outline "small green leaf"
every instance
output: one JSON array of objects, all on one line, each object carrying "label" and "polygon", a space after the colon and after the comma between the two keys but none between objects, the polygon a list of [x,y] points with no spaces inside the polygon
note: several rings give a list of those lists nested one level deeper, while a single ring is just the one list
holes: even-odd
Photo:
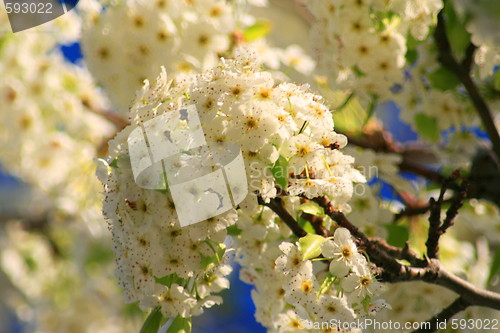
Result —
[{"label": "small green leaf", "polygon": [[492,262],[488,278],[488,285],[496,275],[500,274],[500,248],[497,248],[493,256]]},{"label": "small green leaf", "polygon": [[301,217],[299,213],[298,216],[297,221],[302,228],[308,233],[310,233],[314,234],[315,232],[315,230],[314,229],[309,221]]},{"label": "small green leaf", "polygon": [[418,51],[413,49],[408,49],[405,56],[407,63],[412,64],[417,60],[418,55]]},{"label": "small green leaf", "polygon": [[274,164],[271,170],[271,172],[276,182],[282,189],[286,190],[288,186],[288,162],[285,157],[280,156],[276,162]]},{"label": "small green leaf", "polygon": [[118,159],[115,159],[108,165],[113,168],[118,168],[118,164],[116,163],[118,163]]},{"label": "small green leaf", "polygon": [[246,29],[243,33],[244,37],[247,42],[251,42],[264,37],[271,31],[272,25],[270,22],[266,21],[257,21],[256,23]]},{"label": "small green leaf", "polygon": [[181,317],[182,316],[177,316],[171,324],[166,332],[167,333],[190,333],[192,328],[191,317],[187,318]]},{"label": "small green leaf", "polygon": [[497,69],[494,75],[494,89],[498,91],[500,91],[500,70]]},{"label": "small green leaf", "polygon": [[431,83],[432,87],[443,91],[452,89],[456,87],[460,84],[460,80],[453,72],[448,69],[444,67],[439,67],[438,69],[431,73],[427,75],[428,78]]},{"label": "small green leaf", "polygon": [[163,316],[160,310],[160,309],[159,305],[158,307],[154,308],[145,321],[140,331],[140,333],[157,333],[161,323]]},{"label": "small green leaf", "polygon": [[5,34],[0,37],[0,53],[1,55],[2,50],[7,43],[8,43],[11,38],[12,40],[12,38],[14,34]]},{"label": "small green leaf", "polygon": [[226,247],[224,243],[218,243],[211,241],[206,241],[211,248],[214,252],[212,256],[206,256],[201,253],[200,252],[201,262],[201,267],[205,270],[209,270],[211,269],[220,263],[226,250]]},{"label": "small green leaf", "polygon": [[404,247],[406,241],[408,241],[409,237],[409,232],[407,227],[402,225],[392,224],[388,224],[384,226],[387,230],[388,234],[387,240],[388,244],[398,247]]},{"label": "small green leaf", "polygon": [[112,261],[114,257],[113,253],[110,248],[102,243],[98,242],[92,242],[89,246],[87,250],[87,254],[85,260],[85,264],[90,267],[98,266],[106,262]]},{"label": "small green leaf", "polygon": [[317,204],[317,203],[313,201],[309,201],[309,202],[304,203],[299,206],[299,210],[303,211],[302,212],[317,216],[325,216],[324,209]]},{"label": "small green leaf", "polygon": [[309,233],[305,236],[299,239],[300,249],[303,256],[303,261],[318,257],[321,253],[320,247],[322,243],[327,240],[323,236]]},{"label": "small green leaf", "polygon": [[427,115],[422,113],[416,114],[414,119],[417,130],[422,137],[426,139],[430,140],[434,142],[438,141],[440,137],[440,134],[436,118]]},{"label": "small green leaf", "polygon": [[362,133],[362,126],[367,114],[366,110],[362,106],[355,94],[346,92],[341,90],[332,90],[327,78],[317,76],[315,79],[316,86],[320,89],[321,94],[330,104],[330,109],[334,120],[335,130],[353,135],[354,136]]},{"label": "small green leaf", "polygon": [[172,287],[170,286],[175,283],[179,285],[184,285],[186,282],[186,280],[182,278],[181,278],[175,273],[173,273],[166,276],[160,278],[156,278],[155,276],[155,281],[158,283],[168,287]]},{"label": "small green leaf", "polygon": [[457,56],[461,57],[465,51],[470,42],[471,35],[465,28],[467,22],[464,22],[457,16],[455,11],[451,2],[445,2],[445,12],[446,16],[445,25],[446,30],[451,47]]},{"label": "small green leaf", "polygon": [[241,234],[242,232],[242,230],[238,228],[236,224],[230,226],[225,230],[227,230],[227,234],[231,236],[236,236]]},{"label": "small green leaf", "polygon": [[425,41],[425,39],[421,40],[419,40],[415,39],[411,33],[408,33],[407,36],[406,40],[407,42],[407,49],[411,50],[416,48]]},{"label": "small green leaf", "polygon": [[335,281],[337,279],[330,273],[328,273],[328,274],[322,282],[318,290],[317,294],[318,296],[326,292]]},{"label": "small green leaf", "polygon": [[364,299],[361,302],[361,304],[366,313],[369,313],[369,306],[371,303],[371,297],[368,295],[366,295]]}]

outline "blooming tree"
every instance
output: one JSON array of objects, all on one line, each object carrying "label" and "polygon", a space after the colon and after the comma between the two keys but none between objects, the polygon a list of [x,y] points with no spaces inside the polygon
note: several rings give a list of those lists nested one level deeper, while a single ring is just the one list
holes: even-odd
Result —
[{"label": "blooming tree", "polygon": [[[32,211],[2,216],[1,267],[21,297],[4,298],[5,305],[16,309],[19,317],[35,322],[38,332],[78,330],[84,332],[142,331],[191,332],[191,318],[220,303],[235,261],[239,264],[239,279],[253,286],[251,296],[256,308],[255,319],[270,332],[370,332],[390,329],[362,326],[369,321],[394,322],[393,330],[421,332],[498,329],[500,298],[498,291],[500,264],[500,162],[499,107],[500,77],[500,12],[489,1],[433,0],[346,0],[268,1],[264,0],[106,1],[82,0],[75,10],[31,33],[0,34],[0,78],[2,166],[45,196],[45,210],[36,216]],[[234,143],[240,148],[248,191],[244,200],[222,214],[206,217],[201,222],[182,227],[169,176],[164,189],[147,189],[137,184],[129,136],[160,116],[173,114],[194,105],[205,140],[216,150]],[[84,55],[82,64],[68,63],[61,54],[59,45],[79,41]],[[196,157],[194,152],[186,152],[170,166],[183,170]],[[308,29],[309,38],[289,35],[292,25]],[[172,141],[171,133],[155,126],[151,135]],[[194,185],[188,192],[200,202],[205,195]],[[178,126],[188,126],[188,117],[181,112]],[[0,25],[7,30],[7,17],[1,13]],[[114,269],[119,286],[109,274]],[[93,309],[99,301],[104,312]]]}]

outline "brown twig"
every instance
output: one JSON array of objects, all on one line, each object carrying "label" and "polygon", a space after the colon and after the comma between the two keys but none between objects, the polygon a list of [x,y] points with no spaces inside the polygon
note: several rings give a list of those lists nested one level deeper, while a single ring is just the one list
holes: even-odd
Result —
[{"label": "brown twig", "polygon": [[497,129],[489,107],[481,95],[470,75],[470,64],[468,59],[472,57],[474,49],[472,47],[468,48],[465,59],[461,65],[453,55],[450,43],[446,32],[444,8],[438,14],[437,26],[434,33],[434,37],[438,52],[438,59],[441,64],[456,74],[466,90],[480,118],[492,144],[492,148],[496,155],[497,165],[500,160],[500,135]]},{"label": "brown twig", "polygon": [[423,165],[412,162],[407,157],[406,150],[391,139],[389,134],[384,131],[379,131],[372,134],[368,140],[358,137],[354,137],[342,132],[347,138],[349,143],[362,148],[374,150],[375,152],[384,153],[392,153],[401,155],[403,158],[399,166],[400,170],[412,173],[423,177],[437,183],[441,183],[445,178],[437,171],[427,168]]},{"label": "brown twig", "polygon": [[464,69],[467,73],[470,73],[473,64],[474,58],[474,54],[477,48],[471,41],[465,51],[465,55],[463,59],[461,64]]},{"label": "brown twig", "polygon": [[290,214],[284,207],[281,198],[277,197],[269,200],[269,202],[265,202],[262,197],[258,196],[258,203],[268,207],[276,213],[281,219],[291,230],[295,236],[299,237],[303,237],[307,235],[307,233]]},{"label": "brown twig", "polygon": [[450,184],[454,183],[460,176],[460,171],[456,170],[451,175],[443,184],[437,201],[432,197],[429,202],[430,207],[429,226],[427,241],[426,240],[427,256],[430,258],[438,258],[439,252],[439,239],[453,223],[453,221],[462,205],[467,195],[466,186],[467,188],[467,182],[463,181],[460,189],[451,200],[451,205],[447,211],[446,216],[443,222],[441,222],[441,212],[445,193]]},{"label": "brown twig", "polygon": [[[437,259],[421,259],[407,246],[400,250],[376,240],[370,239],[353,224],[347,218],[342,212],[337,211],[328,198],[324,196],[313,199],[324,209],[325,213],[342,227],[347,228],[365,250],[371,260],[379,269],[379,278],[385,282],[399,282],[420,280],[443,286],[458,293],[468,304],[489,307],[500,311],[500,294],[479,288],[446,270]],[[273,210],[287,225],[298,238],[302,237],[307,234],[283,206],[280,198],[273,198],[267,204],[262,198],[258,197],[259,204],[267,206]],[[396,260],[398,256],[409,261],[414,266],[404,265]]]},{"label": "brown twig", "polygon": [[410,249],[408,242],[405,242],[405,246],[402,248],[396,247],[389,244],[384,239],[378,238],[370,238],[370,242],[374,243],[375,245],[380,247],[390,255],[397,259],[407,260],[412,266],[419,267],[426,267],[427,261],[418,257],[417,253]]},{"label": "brown twig", "polygon": [[329,233],[327,229],[325,228],[323,224],[324,222],[324,218],[312,214],[306,213],[302,213],[301,217],[310,222],[310,223],[315,231],[318,235],[322,235],[324,237],[329,237]]},{"label": "brown twig", "polygon": [[412,332],[415,333],[429,333],[436,332],[440,328],[440,324],[447,321],[455,315],[460,312],[466,309],[470,304],[466,300],[459,296],[454,302],[444,309],[438,314],[426,322],[421,324],[421,328]]},{"label": "brown twig", "polygon": [[[376,264],[380,269],[380,273],[379,278],[385,282],[394,282],[415,281],[420,280],[443,286],[461,295],[463,299],[472,305],[486,306],[500,311],[500,294],[479,288],[464,280],[445,269],[438,259],[429,258],[425,259],[418,258],[416,254],[408,249],[397,250],[389,246],[382,246],[377,240],[371,240],[353,224],[349,220],[343,213],[336,210],[333,205],[327,197],[323,196],[314,199],[335,222],[340,226],[348,229],[353,236],[358,239],[360,243],[365,249],[367,254],[372,262]],[[393,256],[396,252],[410,262],[413,265],[404,265],[397,261]]]},{"label": "brown twig", "polygon": [[399,164],[399,170],[409,172],[423,177],[432,181],[436,183],[440,183],[444,180],[444,176],[438,172],[434,170],[425,167],[425,166],[411,162],[405,159]]},{"label": "brown twig", "polygon": [[82,99],[82,103],[87,109],[89,111],[102,117],[107,120],[115,126],[118,130],[122,130],[124,128],[129,125],[129,121],[124,118],[118,113],[114,111],[108,110],[103,109],[91,104],[88,100],[84,99]]}]

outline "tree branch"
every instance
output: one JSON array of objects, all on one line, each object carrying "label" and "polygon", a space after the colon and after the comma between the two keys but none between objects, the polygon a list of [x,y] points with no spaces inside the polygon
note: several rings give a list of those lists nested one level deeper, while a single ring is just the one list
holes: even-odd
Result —
[{"label": "tree branch", "polygon": [[427,241],[426,240],[427,256],[430,258],[438,258],[439,252],[439,239],[453,223],[453,221],[462,205],[467,195],[466,186],[467,188],[467,182],[463,181],[455,195],[451,201],[451,205],[447,211],[444,221],[441,224],[441,212],[443,203],[444,195],[448,187],[455,182],[460,176],[460,170],[455,170],[451,175],[443,184],[437,201],[432,197],[429,202],[430,207],[429,226]]},{"label": "tree branch", "polygon": [[384,239],[378,238],[370,238],[369,240],[377,246],[381,248],[385,251],[390,255],[397,259],[407,260],[412,266],[423,268],[427,265],[426,261],[418,257],[417,253],[410,249],[408,242],[405,242],[405,246],[402,248],[396,247],[389,244]]},{"label": "tree branch", "polygon": [[118,130],[122,130],[124,128],[129,125],[129,122],[119,114],[116,112],[102,109],[91,104],[88,100],[82,99],[82,103],[87,109],[89,111],[102,117],[107,120],[115,126]]},{"label": "tree branch", "polygon": [[434,37],[438,52],[438,61],[445,67],[455,73],[465,88],[479,116],[492,144],[492,148],[496,155],[497,165],[500,160],[500,135],[497,129],[489,108],[472,79],[470,75],[470,59],[473,55],[474,48],[470,47],[467,49],[466,56],[462,65],[453,57],[451,46],[446,31],[445,25],[444,8],[438,14],[437,26],[434,33]]},{"label": "tree branch", "polygon": [[328,231],[323,225],[324,219],[321,217],[312,214],[306,213],[302,213],[301,217],[310,222],[315,231],[318,235],[322,235],[324,237],[328,237],[330,236]]},{"label": "tree branch", "polygon": [[[347,228],[353,237],[357,238],[361,246],[365,248],[367,254],[372,262],[376,264],[381,270],[379,277],[383,282],[425,281],[429,283],[440,285],[449,289],[455,292],[471,305],[483,306],[495,309],[500,311],[500,294],[479,288],[453,274],[445,269],[438,259],[421,259],[413,252],[408,250],[395,248],[384,244],[377,240],[370,239],[354,225],[351,223],[343,213],[336,210],[333,205],[327,197],[323,196],[314,199],[335,222],[341,227]],[[391,255],[395,254],[407,260],[412,264],[412,266],[404,265],[399,262]]]},{"label": "tree branch", "polygon": [[467,73],[470,73],[473,64],[474,58],[474,54],[477,48],[471,41],[465,51],[465,55],[462,61],[462,66]]},{"label": "tree branch", "polygon": [[358,137],[354,137],[345,133],[341,133],[347,137],[349,143],[362,148],[374,150],[376,152],[400,154],[403,158],[399,166],[400,171],[404,171],[416,174],[437,183],[442,183],[446,178],[436,171],[428,168],[420,164],[415,163],[408,158],[407,150],[399,145],[391,139],[389,134],[384,131],[377,131],[371,135],[367,140]]},{"label": "tree branch", "polygon": [[263,197],[258,196],[258,203],[268,207],[276,213],[287,226],[291,229],[295,236],[299,237],[299,238],[303,237],[307,235],[307,233],[297,222],[289,213],[283,206],[282,199],[278,197],[270,199],[269,203],[267,203],[261,198]]},{"label": "tree branch", "polygon": [[427,323],[421,325],[420,329],[414,331],[413,333],[429,333],[436,332],[439,328],[439,323],[445,322],[456,314],[466,309],[470,304],[461,297],[459,297],[451,304],[447,308],[443,309],[440,313],[435,316],[427,321]]}]

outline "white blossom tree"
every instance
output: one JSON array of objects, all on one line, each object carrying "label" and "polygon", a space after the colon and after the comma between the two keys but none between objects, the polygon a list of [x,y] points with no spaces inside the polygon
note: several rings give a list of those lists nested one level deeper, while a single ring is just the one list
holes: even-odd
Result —
[{"label": "white blossom tree", "polygon": [[[0,163],[6,171],[24,181],[45,200],[18,204],[23,210],[1,212],[0,268],[10,283],[2,304],[36,327],[33,332],[197,332],[190,319],[223,302],[220,292],[228,289],[233,260],[240,265],[239,279],[253,286],[251,296],[256,308],[255,319],[270,332],[437,332],[467,332],[499,329],[500,221],[500,112],[500,9],[489,1],[435,0],[178,0],[81,0],[76,9],[50,23],[21,33],[0,32]],[[167,181],[164,189],[147,189],[138,185],[128,136],[161,115],[168,115],[195,106],[205,140],[215,148],[234,143],[240,148],[249,193],[242,202],[223,213],[188,226],[181,226],[179,206]],[[63,58],[59,45],[80,42],[84,61],[74,65]],[[188,165],[196,153],[171,163],[180,170]],[[368,321],[391,322],[391,328],[362,327]],[[153,134],[172,141],[171,132],[155,127]],[[0,11],[0,31],[8,31],[8,17]],[[182,208],[199,212],[203,204],[191,206]],[[181,113],[180,126],[187,125],[187,116]],[[188,191],[202,198],[196,185]]]}]

